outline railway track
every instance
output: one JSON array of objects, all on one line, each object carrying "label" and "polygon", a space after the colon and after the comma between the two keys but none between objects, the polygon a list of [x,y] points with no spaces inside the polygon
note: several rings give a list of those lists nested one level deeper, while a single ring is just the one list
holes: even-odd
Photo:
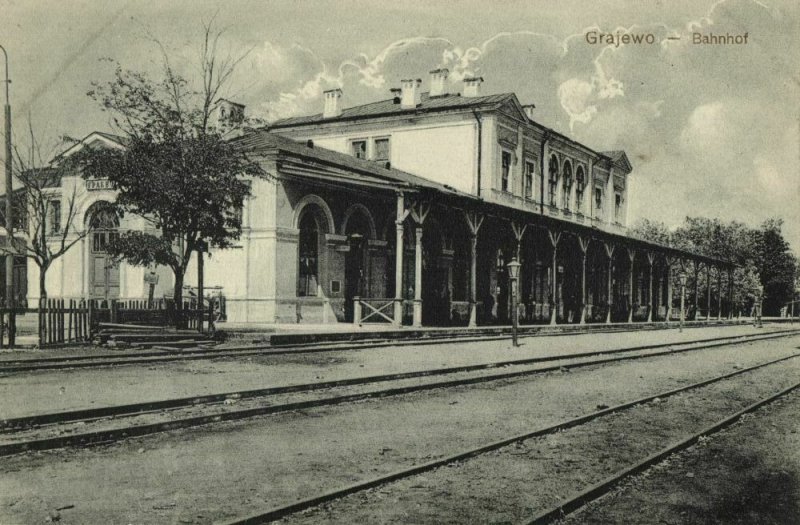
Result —
[{"label": "railway track", "polygon": [[[535,358],[346,379],[183,398],[116,406],[69,411],[6,419],[0,422],[0,456],[6,456],[27,451],[102,444],[172,430],[317,407],[335,405],[372,398],[387,397],[422,391],[497,381],[562,370],[609,364],[623,361],[668,355],[779,338],[795,334],[780,332],[743,337],[715,339],[669,346],[666,350],[661,345],[557,357]],[[72,424],[76,432],[65,435],[42,437],[51,429],[61,428],[64,424]],[[299,400],[285,398],[289,395],[311,395],[321,391],[321,396]],[[242,408],[230,408],[227,403],[237,403],[252,400],[254,405]],[[93,423],[105,428],[87,430],[85,425]],[[148,415],[152,420],[145,422],[134,420]],[[203,408],[209,413],[198,415],[192,412]],[[746,369],[753,370],[773,363],[773,361]],[[590,357],[604,354],[613,354],[596,360]],[[14,439],[26,432],[35,436]],[[380,387],[387,382],[396,384],[387,388]],[[540,366],[547,361],[556,361],[548,366]],[[133,423],[125,424],[126,418]]]},{"label": "railway track", "polygon": [[[536,438],[541,438],[585,425],[613,414],[619,414],[652,402],[658,403],[673,396],[690,392],[800,357],[797,353],[677,388],[598,410],[542,428],[536,429],[472,448],[435,460],[341,487],[294,502],[250,515],[221,522],[227,525],[246,525],[266,523],[290,517],[294,514],[326,504],[331,504],[348,496],[431,472],[445,466],[457,464],[465,465],[467,460],[476,459],[489,453]],[[640,473],[671,455],[693,445],[703,438],[730,426],[743,416],[800,388],[800,381],[749,404],[743,408],[669,444],[646,457],[617,471],[601,481],[562,500],[557,504],[540,512],[525,522],[534,525],[552,523],[605,494],[629,477]],[[367,505],[365,501],[359,500],[360,507]]]},{"label": "railway track", "polygon": [[[217,348],[190,347],[175,351],[159,350],[151,350],[119,355],[105,354],[98,356],[66,356],[4,360],[0,361],[0,374],[70,369],[91,368],[144,364],[154,364],[185,361],[258,356],[275,356],[293,354],[318,353],[379,348],[394,346],[415,346],[435,344],[484,342],[508,339],[507,335],[500,336],[462,337],[434,337],[401,341],[393,340],[375,340],[359,342],[311,343],[281,347],[263,345],[250,345],[237,347]],[[733,341],[744,336],[731,336],[697,339],[684,343],[701,343],[717,341]],[[656,345],[644,345],[627,349],[665,348],[679,343],[663,343]],[[785,329],[768,333],[790,335],[800,333],[800,329]],[[586,355],[597,355],[602,352],[587,352]],[[549,334],[549,336],[570,334]],[[596,331],[592,333],[605,333],[602,331]]]}]

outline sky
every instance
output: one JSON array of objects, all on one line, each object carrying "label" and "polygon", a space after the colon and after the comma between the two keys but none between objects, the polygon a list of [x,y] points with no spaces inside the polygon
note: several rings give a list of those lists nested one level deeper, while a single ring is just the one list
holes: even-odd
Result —
[{"label": "sky", "polygon": [[[109,118],[86,94],[92,83],[111,80],[114,59],[126,68],[158,74],[161,54],[153,39],[162,42],[178,69],[191,78],[195,73],[202,23],[213,18],[225,31],[221,51],[234,57],[245,53],[225,96],[247,105],[247,114],[267,119],[321,112],[323,90],[340,86],[345,107],[385,99],[402,78],[422,78],[426,90],[430,69],[448,67],[453,91],[459,91],[464,76],[483,75],[485,93],[515,92],[523,104],[535,103],[537,120],[597,150],[624,149],[634,166],[630,202],[631,219],[650,218],[676,227],[686,215],[736,220],[756,226],[771,216],[784,219],[784,235],[800,254],[800,6],[792,0],[697,0],[587,1],[579,0],[478,1],[404,0],[382,1],[174,0],[167,2],[132,0],[0,0],[0,42],[9,52],[12,108],[17,136],[29,117],[39,141],[54,145],[59,136],[83,137],[94,130],[113,131]],[[654,44],[591,44],[585,36],[590,32],[653,34]],[[693,45],[694,33],[748,35],[747,45]]]}]

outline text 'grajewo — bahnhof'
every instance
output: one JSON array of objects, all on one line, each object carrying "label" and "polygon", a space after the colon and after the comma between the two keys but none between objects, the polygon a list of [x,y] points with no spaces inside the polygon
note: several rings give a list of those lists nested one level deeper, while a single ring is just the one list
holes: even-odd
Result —
[{"label": "text 'grajewo \u2014 bahnhof'", "polygon": [[[611,45],[615,47],[622,45],[651,45],[662,41],[652,33],[633,33],[618,31],[614,33],[606,33],[592,30],[585,33],[585,41],[589,44],[596,45]],[[726,33],[722,34],[714,33],[693,32],[689,37],[690,43],[696,45],[747,45],[749,34],[746,32],[742,34],[734,34]],[[670,36],[665,39],[679,41],[683,38],[679,36]]]}]

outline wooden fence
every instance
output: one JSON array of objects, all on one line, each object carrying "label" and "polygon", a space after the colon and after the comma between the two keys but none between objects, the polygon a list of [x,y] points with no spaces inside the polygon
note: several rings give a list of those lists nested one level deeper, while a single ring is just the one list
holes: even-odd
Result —
[{"label": "wooden fence", "polygon": [[58,299],[42,299],[37,308],[0,308],[0,348],[14,348],[21,343],[26,345],[35,344],[42,348],[89,342],[99,328],[100,323],[133,324],[168,327],[178,326],[208,333],[215,331],[215,323],[220,317],[220,306],[213,300],[201,310],[194,299],[184,301],[182,310],[178,312],[172,300],[164,299],[154,301],[140,300],[117,301],[113,300]]},{"label": "wooden fence", "polygon": [[92,332],[92,320],[94,308],[94,300],[81,300],[47,299],[40,301],[39,310],[26,310],[38,313],[38,338],[40,347],[78,343],[90,341]]}]

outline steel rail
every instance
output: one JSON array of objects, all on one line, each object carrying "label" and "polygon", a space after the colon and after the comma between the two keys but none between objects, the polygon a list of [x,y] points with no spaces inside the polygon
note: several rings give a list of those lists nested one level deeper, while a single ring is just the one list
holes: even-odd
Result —
[{"label": "steel rail", "polygon": [[[561,361],[559,365],[529,370],[509,372],[384,390],[371,393],[363,393],[327,398],[310,401],[311,405],[303,404],[300,408],[342,403],[372,397],[383,397],[411,392],[410,388],[421,390],[451,387],[545,373],[566,368],[578,368],[641,358],[654,357],[771,339],[788,336],[782,333],[750,335],[737,341],[723,341],[713,340],[713,344],[705,343],[698,347],[694,342],[672,345],[669,350],[586,361],[570,362],[592,356],[646,351],[654,348],[640,347],[562,356],[549,356],[416,371],[395,373],[302,384],[227,392],[129,404],[48,413],[0,420],[0,433],[12,433],[38,426],[84,421],[85,422],[104,418],[125,416],[132,417],[163,410],[176,409],[221,403],[231,399],[250,399],[294,393],[306,393],[320,390],[377,383],[478,371],[514,366],[520,366],[550,361]],[[251,417],[298,409],[296,404],[273,405],[267,413],[245,411]],[[187,427],[205,423],[186,424]],[[238,410],[226,414],[238,414]],[[685,346],[690,348],[673,348]]]},{"label": "steel rail", "polygon": [[718,421],[696,433],[690,436],[675,442],[631,466],[621,470],[609,477],[572,496],[566,501],[539,514],[527,523],[531,525],[542,525],[552,523],[581,508],[609,492],[625,479],[643,472],[672,455],[684,450],[697,443],[702,438],[720,431],[734,424],[744,415],[752,412],[800,388],[800,381],[791,386],[752,404],[730,416]]},{"label": "steel rail", "polygon": [[[314,496],[309,497],[284,506],[277,507],[247,516],[219,522],[218,525],[252,525],[272,522],[303,510],[336,500],[349,495],[436,469],[446,465],[474,457],[526,440],[551,434],[582,425],[606,415],[630,409],[636,406],[653,401],[657,398],[662,399],[728,379],[757,369],[798,357],[800,353],[788,356],[681,387],[641,398],[570,419],[547,427],[534,430],[496,441],[438,459],[363,481],[355,483]],[[743,414],[777,398],[775,395],[748,407],[723,421],[739,417]],[[780,392],[777,396],[784,395],[799,387],[800,383]],[[706,429],[700,435],[710,434],[709,429],[718,428],[720,422]],[[681,442],[696,441],[700,438],[690,438]],[[558,510],[556,518],[562,515]],[[662,451],[652,457],[665,453]]]},{"label": "steel rail", "polygon": [[[44,358],[40,360],[29,359],[0,362],[0,374],[5,373],[30,372],[51,370],[106,367],[111,366],[163,363],[233,357],[260,356],[274,356],[307,353],[314,353],[381,348],[392,346],[417,346],[439,344],[493,341],[507,337],[497,338],[480,337],[476,338],[453,338],[371,342],[362,344],[342,343],[326,346],[302,345],[280,348],[266,346],[240,347],[221,349],[188,349],[173,353],[161,351],[135,355],[93,357],[89,356],[68,356],[60,358]],[[611,350],[604,352],[624,351],[726,340],[734,340],[744,337],[759,336],[768,334],[747,334],[741,335],[707,338],[690,341],[661,343]],[[800,329],[770,331],[769,334],[793,335],[800,334]],[[588,356],[601,354],[601,352],[593,351],[575,355]]]}]

